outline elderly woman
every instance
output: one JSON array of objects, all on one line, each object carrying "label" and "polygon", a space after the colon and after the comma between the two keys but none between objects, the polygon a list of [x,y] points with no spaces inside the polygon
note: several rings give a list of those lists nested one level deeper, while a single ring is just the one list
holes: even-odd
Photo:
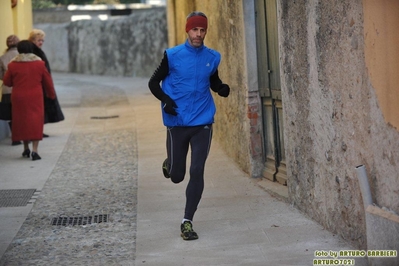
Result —
[{"label": "elderly woman", "polygon": [[[2,80],[6,71],[7,71],[8,64],[17,54],[18,56],[17,45],[20,39],[15,35],[11,35],[7,37],[6,41],[7,49],[4,54],[0,57],[0,80]],[[12,88],[8,87],[3,84],[2,87],[2,101],[5,102],[10,102],[11,100],[11,94]]]},{"label": "elderly woman", "polygon": [[[54,123],[59,122],[64,120],[64,116],[59,103],[57,97],[55,99],[51,99],[47,98],[44,93],[44,103],[45,107],[44,112],[44,123]],[[45,32],[39,29],[34,29],[30,32],[28,40],[35,44],[34,47],[33,53],[42,59],[45,63],[45,65],[49,73],[51,74],[50,64],[42,48],[43,44],[45,40]],[[48,137],[48,135],[44,133],[43,137]]]},{"label": "elderly woman", "polygon": [[38,29],[34,29],[29,33],[29,36],[28,40],[32,42],[37,46],[41,49],[44,42],[45,36],[45,32],[42,30]]},{"label": "elderly woman", "polygon": [[[7,49],[4,54],[0,57],[0,80],[3,80],[4,75],[7,70],[9,62],[17,55],[18,55],[17,46],[19,39],[16,35],[11,35],[7,37],[6,41]],[[11,96],[12,88],[4,85],[4,84],[1,85],[2,89],[2,97],[1,101],[5,103],[11,103]],[[11,142],[12,146],[21,144],[21,141]],[[12,121],[9,121],[9,126],[11,131],[11,129]]]},{"label": "elderly woman", "polygon": [[28,40],[35,44],[34,50],[33,53],[40,57],[45,63],[47,69],[49,73],[51,73],[50,66],[46,56],[42,49],[43,44],[45,40],[45,32],[39,29],[34,29],[30,32]]},{"label": "elderly woman", "polygon": [[[43,91],[45,91],[47,97],[52,99],[56,96],[52,79],[50,73],[48,72],[44,62],[37,56],[33,54],[34,44],[29,41],[25,40],[18,43],[17,48],[19,54],[9,63],[7,72],[5,73],[3,81],[6,86],[14,87],[11,95],[12,109],[12,141],[23,141],[24,145],[24,149],[22,156],[28,158],[32,155],[32,160],[40,160],[41,158],[38,153],[38,144],[43,137],[44,115]],[[32,141],[32,154],[30,154],[29,141]]]}]

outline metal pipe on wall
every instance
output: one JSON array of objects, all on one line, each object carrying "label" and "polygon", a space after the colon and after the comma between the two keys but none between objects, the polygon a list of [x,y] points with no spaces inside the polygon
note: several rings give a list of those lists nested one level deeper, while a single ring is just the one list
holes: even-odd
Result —
[{"label": "metal pipe on wall", "polygon": [[366,209],[368,205],[372,205],[373,203],[371,192],[369,184],[365,166],[364,165],[360,165],[356,167],[356,169],[357,173],[361,191],[362,196],[364,205],[365,210]]}]

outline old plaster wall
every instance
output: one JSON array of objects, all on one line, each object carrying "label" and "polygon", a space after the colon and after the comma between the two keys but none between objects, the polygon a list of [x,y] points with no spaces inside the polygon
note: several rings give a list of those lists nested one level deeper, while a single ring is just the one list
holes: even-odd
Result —
[{"label": "old plaster wall", "polygon": [[399,98],[399,75],[397,74],[399,67],[399,51],[398,47],[399,39],[399,31],[396,29],[399,24],[399,1],[385,0],[378,1],[368,0],[363,0],[364,19],[365,53],[366,63],[370,79],[373,86],[376,91],[379,103],[384,115],[385,121],[396,127],[399,131],[399,110],[398,106]]},{"label": "old plaster wall", "polygon": [[100,75],[150,77],[158,65],[167,46],[167,31],[166,12],[165,8],[152,8],[148,9],[133,10],[131,15],[118,17],[103,21],[98,19],[82,20],[66,23],[57,23],[35,24],[35,27],[44,30],[46,34],[45,42],[43,46],[53,71]]},{"label": "old plaster wall", "polygon": [[[371,113],[374,123],[372,130],[371,141],[374,157],[371,178],[374,200],[378,206],[385,207],[395,212],[397,218],[399,214],[399,176],[398,171],[399,167],[397,164],[399,157],[399,110],[398,106],[399,96],[399,75],[397,75],[399,67],[399,51],[397,46],[399,39],[399,32],[396,26],[399,22],[399,2],[387,0],[379,1],[363,0],[364,22],[365,56],[367,71],[371,86],[375,92],[378,103],[377,109],[381,112]],[[396,219],[396,225],[392,224],[389,228],[382,227],[390,237],[385,239],[390,239],[391,243],[386,245],[397,249],[399,244],[399,231],[392,229],[398,226],[398,222]]]},{"label": "old plaster wall", "polygon": [[250,157],[250,136],[250,122],[247,117],[248,99],[247,72],[245,62],[245,42],[243,24],[243,13],[241,1],[230,0],[220,1],[205,1],[197,0],[197,10],[205,10],[210,22],[210,26],[206,42],[207,45],[219,51],[222,55],[222,60],[219,70],[219,74],[222,80],[230,86],[231,92],[228,98],[214,97],[218,108],[215,125],[216,138],[223,147],[226,152],[236,161],[241,168],[248,172],[251,172]]},{"label": "old plaster wall", "polygon": [[217,94],[213,94],[217,107],[217,112],[215,117],[214,132],[214,138],[217,139],[229,156],[235,160],[244,171],[251,172],[251,167],[249,153],[250,144],[249,139],[250,123],[247,117],[248,95],[248,89],[246,76],[245,55],[245,39],[243,25],[243,17],[242,2],[233,0],[219,1],[205,1],[201,0],[187,1],[175,0],[177,1],[168,1],[168,6],[174,6],[174,10],[177,12],[172,23],[169,27],[175,27],[176,37],[177,43],[169,43],[173,45],[184,42],[186,39],[185,24],[187,15],[191,12],[196,10],[204,12],[208,18],[208,31],[205,40],[205,45],[220,52],[222,56],[222,60],[219,69],[219,75],[223,82],[228,83],[231,89],[230,97],[226,98],[219,97]]},{"label": "old plaster wall", "polygon": [[284,0],[279,2],[279,21],[283,105],[285,117],[285,132],[288,184],[290,201],[330,230],[338,233],[346,239],[354,241],[359,247],[364,248],[366,244],[365,223],[365,215],[355,169],[359,164],[364,164],[368,172],[373,198],[377,204],[399,212],[399,182],[398,178],[399,167],[396,163],[399,159],[399,135],[397,130],[385,122],[376,95],[366,68],[362,1],[308,1],[302,0],[294,1]]}]

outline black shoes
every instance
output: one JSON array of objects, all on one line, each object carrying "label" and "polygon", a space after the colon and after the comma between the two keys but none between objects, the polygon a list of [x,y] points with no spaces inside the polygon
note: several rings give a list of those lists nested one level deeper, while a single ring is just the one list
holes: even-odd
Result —
[{"label": "black shoes", "polygon": [[181,225],[181,236],[183,239],[184,240],[194,240],[198,239],[198,235],[197,234],[193,229],[192,223],[189,221],[184,221]]},{"label": "black shoes", "polygon": [[42,159],[41,158],[38,154],[39,153],[33,152],[32,153],[32,159],[33,161],[38,160]]},{"label": "black shoes", "polygon": [[25,158],[29,158],[31,154],[32,157],[33,162],[34,161],[36,160],[40,160],[41,158],[38,153],[34,152],[31,153],[30,150],[31,149],[26,149],[22,154],[23,157]]},{"label": "black shoes", "polygon": [[22,144],[22,142],[20,141],[12,141],[12,144],[10,145],[15,146]]},{"label": "black shoes", "polygon": [[162,165],[162,168],[163,174],[165,177],[166,178],[170,178],[169,171],[168,159],[165,159],[165,160]]},{"label": "black shoes", "polygon": [[[30,150],[28,149],[26,149],[22,154],[23,157],[28,158],[30,157]],[[32,154],[33,156],[33,153]]]}]

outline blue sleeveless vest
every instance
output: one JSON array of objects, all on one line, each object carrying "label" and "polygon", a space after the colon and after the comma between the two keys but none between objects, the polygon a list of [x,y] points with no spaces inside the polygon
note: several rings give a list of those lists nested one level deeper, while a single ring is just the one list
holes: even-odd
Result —
[{"label": "blue sleeveless vest", "polygon": [[162,90],[173,99],[178,107],[176,110],[179,115],[175,116],[166,113],[162,110],[163,119],[164,125],[169,127],[178,126],[194,126],[210,124],[214,122],[214,116],[216,109],[210,89],[210,77],[217,69],[221,59],[220,53],[203,45],[198,48],[191,47],[187,39],[185,43],[166,50],[169,64],[169,74],[162,82]]}]

